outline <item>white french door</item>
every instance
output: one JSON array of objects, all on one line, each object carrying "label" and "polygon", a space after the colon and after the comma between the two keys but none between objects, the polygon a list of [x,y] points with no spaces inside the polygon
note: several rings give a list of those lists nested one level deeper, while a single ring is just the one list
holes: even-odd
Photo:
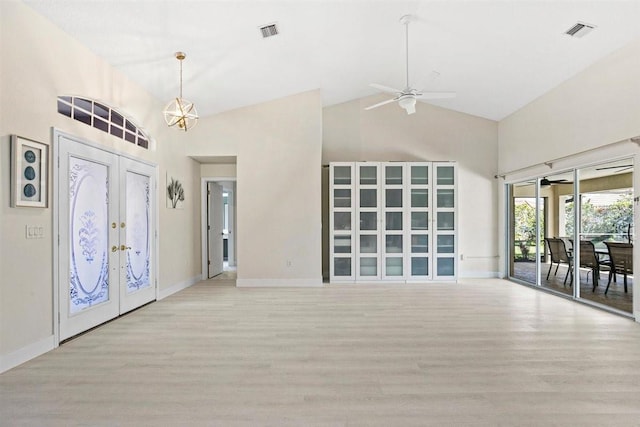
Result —
[{"label": "white french door", "polygon": [[66,339],[107,321],[155,299],[156,295],[155,274],[155,168],[72,140],[62,135],[58,135],[58,238],[58,285],[59,341]]},{"label": "white french door", "polygon": [[223,189],[221,185],[214,182],[209,182],[208,185],[208,277],[211,278],[222,273],[224,269],[223,252],[223,231],[224,227],[223,218],[224,214],[223,199]]}]

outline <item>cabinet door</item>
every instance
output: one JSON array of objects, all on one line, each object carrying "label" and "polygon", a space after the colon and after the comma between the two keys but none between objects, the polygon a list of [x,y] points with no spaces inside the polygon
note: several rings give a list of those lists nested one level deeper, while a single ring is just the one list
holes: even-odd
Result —
[{"label": "cabinet door", "polygon": [[406,233],[408,226],[408,220],[405,207],[407,202],[406,184],[407,180],[406,173],[407,169],[405,163],[381,163],[382,173],[382,211],[384,227],[382,231],[382,278],[388,280],[405,280],[406,274],[406,264],[405,255],[407,251]]},{"label": "cabinet door", "polygon": [[412,162],[407,165],[408,211],[408,229],[406,235],[408,242],[408,248],[406,264],[407,280],[430,280],[433,273],[432,263],[433,259],[432,254],[432,203],[433,194],[432,190],[431,163],[427,162]]},{"label": "cabinet door", "polygon": [[380,261],[381,257],[380,236],[380,206],[381,202],[380,187],[380,165],[376,163],[356,163],[357,202],[356,215],[356,279],[361,281],[372,280],[379,280],[381,276]]},{"label": "cabinet door", "polygon": [[330,163],[330,228],[329,232],[330,240],[330,281],[353,281],[355,277],[355,203],[356,198],[354,193],[355,185],[355,168],[353,163]]},{"label": "cabinet door", "polygon": [[434,269],[434,279],[454,280],[457,275],[457,168],[455,163],[442,162],[433,164],[434,171],[435,233],[434,242],[436,255]]}]

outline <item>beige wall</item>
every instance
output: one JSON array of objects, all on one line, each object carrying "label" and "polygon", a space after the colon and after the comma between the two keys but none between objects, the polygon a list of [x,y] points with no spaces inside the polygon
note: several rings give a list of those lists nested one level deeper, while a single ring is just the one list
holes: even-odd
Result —
[{"label": "beige wall", "polygon": [[237,180],[237,236],[237,286],[300,286],[321,285],[321,184],[322,109],[320,91],[311,91],[269,102],[231,111],[203,119],[193,131],[187,154],[191,156],[237,156],[236,174]]},{"label": "beige wall", "polygon": [[[166,290],[177,284],[189,282],[200,273],[199,209],[199,165],[184,155],[184,135],[166,129],[160,112],[163,105],[65,33],[21,3],[1,1],[0,6],[0,113],[0,172],[3,184],[0,188],[0,369],[23,356],[45,350],[53,342],[52,231],[53,206],[52,189],[52,158],[49,163],[49,201],[47,209],[10,207],[10,135],[15,134],[51,145],[52,127],[95,143],[159,165],[159,244],[160,260],[159,289]],[[156,140],[155,150],[144,150],[56,113],[56,97],[65,94],[79,95],[99,100],[127,114]],[[184,210],[168,210],[164,206],[165,182],[167,169],[183,179],[187,196]],[[44,238],[40,240],[25,240],[25,225],[44,226]]]},{"label": "beige wall", "polygon": [[[383,100],[385,96],[374,96],[325,108],[323,116],[323,145],[322,160],[324,164],[334,161],[457,161],[459,168],[459,254],[464,254],[464,260],[459,261],[459,277],[484,277],[497,275],[497,188],[494,177],[497,170],[497,122],[418,102],[416,114],[408,115],[396,105],[389,105],[365,112],[364,107]],[[328,255],[325,242],[325,260]]]}]

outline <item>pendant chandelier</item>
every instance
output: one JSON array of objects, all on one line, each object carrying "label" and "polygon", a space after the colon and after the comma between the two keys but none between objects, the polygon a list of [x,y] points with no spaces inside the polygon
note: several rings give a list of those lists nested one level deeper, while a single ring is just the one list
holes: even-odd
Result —
[{"label": "pendant chandelier", "polygon": [[168,103],[163,112],[166,123],[169,127],[173,127],[177,129],[186,131],[192,128],[196,125],[199,118],[195,107],[193,103],[183,98],[182,93],[182,61],[186,58],[186,54],[183,52],[176,52],[175,57],[180,61],[180,91],[179,96]]}]

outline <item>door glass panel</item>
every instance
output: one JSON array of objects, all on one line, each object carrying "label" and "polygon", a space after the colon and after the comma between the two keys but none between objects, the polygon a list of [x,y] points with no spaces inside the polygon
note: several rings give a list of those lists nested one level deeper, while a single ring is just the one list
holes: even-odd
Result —
[{"label": "door glass panel", "polygon": [[447,257],[445,258],[437,258],[437,276],[454,276],[454,259],[451,257]]},{"label": "door glass panel", "polygon": [[386,253],[402,253],[403,251],[402,235],[386,235]]},{"label": "door glass panel", "polygon": [[351,207],[351,189],[334,189],[334,207],[342,207],[347,208]]},{"label": "door glass panel", "polygon": [[426,276],[429,274],[428,267],[428,263],[429,257],[411,257],[411,276]]},{"label": "door glass panel", "polygon": [[437,253],[454,253],[454,235],[437,235]]},{"label": "door glass panel", "polygon": [[377,166],[360,166],[360,185],[377,185]]},{"label": "door glass panel", "polygon": [[390,257],[385,259],[386,271],[386,276],[403,276],[403,258],[399,257]]},{"label": "door glass panel", "polygon": [[373,257],[360,257],[360,276],[377,276],[377,258]]},{"label": "door glass panel", "polygon": [[386,189],[386,207],[402,207],[402,195],[403,189]]},{"label": "door glass panel", "polygon": [[437,212],[437,230],[454,230],[454,212]]},{"label": "door glass panel", "polygon": [[437,189],[437,208],[454,208],[454,189]]},{"label": "door glass panel", "polygon": [[151,218],[150,203],[150,177],[128,171],[126,175],[126,257],[126,272],[127,292],[133,292],[151,286],[150,279],[150,261],[151,233],[150,222]]},{"label": "door glass panel", "polygon": [[402,174],[403,166],[385,166],[385,183],[388,185],[403,185],[402,178]]},{"label": "door glass panel", "polygon": [[337,235],[339,236],[334,236],[334,253],[351,253],[351,236],[343,236]]},{"label": "door glass panel", "polygon": [[428,253],[429,249],[428,244],[428,235],[411,235],[411,253]]},{"label": "door glass panel", "polygon": [[366,231],[369,230],[377,230],[377,212],[360,212],[360,230]]},{"label": "door glass panel", "polygon": [[334,185],[351,185],[351,166],[334,166]]},{"label": "door glass panel", "polygon": [[360,253],[377,253],[377,235],[360,235]]},{"label": "door glass panel", "polygon": [[[428,189],[411,189],[411,207],[415,208],[428,207]],[[438,193],[442,190],[438,190]]]},{"label": "door glass panel", "polygon": [[386,212],[385,217],[386,215],[386,230],[403,230],[402,219],[402,212]]},{"label": "door glass panel", "polygon": [[69,158],[70,244],[70,300],[69,309],[70,313],[76,313],[109,300],[109,280],[108,201],[108,166],[73,157]]},{"label": "door glass panel", "polygon": [[454,166],[440,166],[436,168],[437,172],[437,185],[455,185],[454,178]]},{"label": "door glass panel", "polygon": [[343,230],[351,230],[351,212],[334,212],[334,230],[338,231]]},{"label": "door glass panel", "polygon": [[416,185],[428,185],[428,166],[411,166],[411,184]]},{"label": "door glass panel", "polygon": [[527,282],[532,284],[536,284],[536,265],[535,261],[536,245],[536,181],[532,180],[510,185],[511,201],[511,221],[510,238],[512,242],[510,246],[511,255],[510,264],[510,276]]},{"label": "door glass panel", "polygon": [[[575,275],[574,283],[579,282],[580,298],[601,304],[628,313],[633,313],[634,271],[633,261],[634,253],[634,231],[633,224],[634,212],[633,159],[624,159],[579,169],[579,192],[580,196],[579,241],[579,273]],[[562,216],[573,216],[574,202],[571,198],[563,203],[564,212]],[[569,231],[573,231],[572,223],[569,223]],[[613,268],[615,275],[608,275]]]},{"label": "door glass panel", "polygon": [[351,258],[334,258],[334,276],[351,276]]},{"label": "door glass panel", "polygon": [[377,207],[377,189],[360,189],[360,207],[373,207],[373,208]]},{"label": "door glass panel", "polygon": [[429,212],[411,212],[411,230],[428,230],[428,218]]}]

